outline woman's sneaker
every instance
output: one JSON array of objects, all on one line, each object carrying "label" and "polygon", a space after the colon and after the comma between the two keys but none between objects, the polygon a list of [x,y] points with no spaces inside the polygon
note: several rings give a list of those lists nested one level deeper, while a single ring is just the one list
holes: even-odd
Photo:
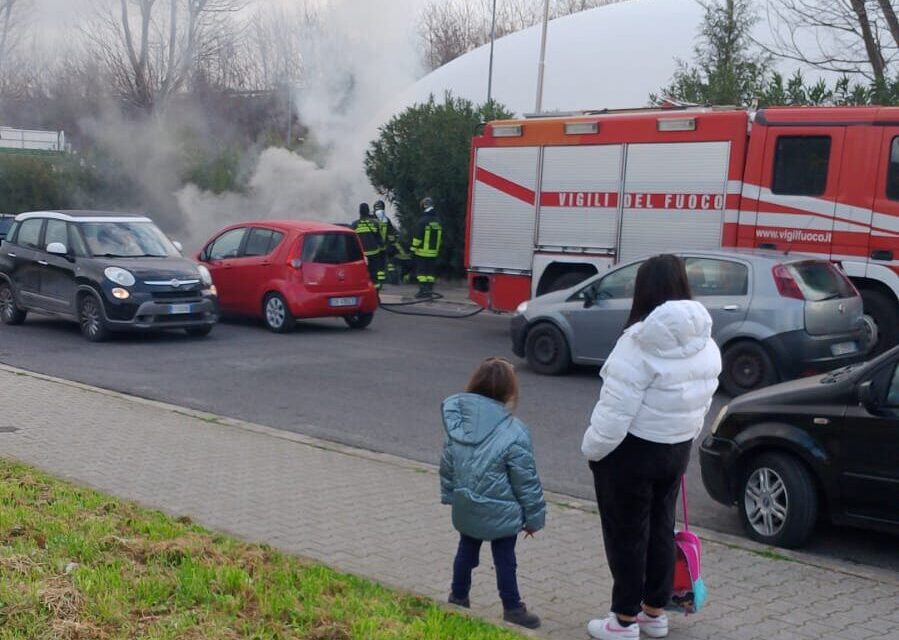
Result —
[{"label": "woman's sneaker", "polygon": [[652,617],[641,611],[637,616],[637,622],[641,631],[647,636],[651,638],[665,638],[668,634],[668,619],[666,613],[656,617]]},{"label": "woman's sneaker", "polygon": [[639,640],[640,628],[636,622],[627,626],[621,625],[614,614],[610,614],[606,619],[596,619],[589,621],[587,629],[589,635],[593,638],[600,640]]},{"label": "woman's sneaker", "polygon": [[535,629],[539,627],[541,623],[540,618],[535,614],[528,612],[523,602],[519,607],[512,609],[504,609],[503,619],[508,622],[530,629]]}]

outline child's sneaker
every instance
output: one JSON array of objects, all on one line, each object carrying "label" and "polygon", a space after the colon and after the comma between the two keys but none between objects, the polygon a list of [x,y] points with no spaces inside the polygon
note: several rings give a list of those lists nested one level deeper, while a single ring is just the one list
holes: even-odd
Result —
[{"label": "child's sneaker", "polygon": [[621,625],[614,614],[610,614],[608,618],[591,620],[588,624],[587,630],[590,636],[599,640],[639,640],[640,627],[636,622],[627,626]]},{"label": "child's sneaker", "polygon": [[470,608],[470,600],[468,597],[462,598],[458,598],[451,593],[450,594],[448,600],[449,603],[460,607],[466,608]]},{"label": "child's sneaker", "polygon": [[514,609],[504,609],[503,619],[508,622],[530,629],[535,629],[539,627],[541,623],[540,619],[537,615],[527,611],[525,604],[521,602],[521,605]]},{"label": "child's sneaker", "polygon": [[659,616],[653,617],[641,611],[637,616],[637,622],[641,631],[647,636],[651,638],[665,638],[668,634],[668,620],[667,615],[663,613]]}]

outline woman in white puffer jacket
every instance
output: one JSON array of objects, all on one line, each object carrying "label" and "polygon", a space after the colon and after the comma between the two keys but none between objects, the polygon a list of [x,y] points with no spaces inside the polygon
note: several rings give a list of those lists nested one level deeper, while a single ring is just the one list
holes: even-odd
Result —
[{"label": "woman in white puffer jacket", "polygon": [[683,261],[674,255],[660,255],[647,260],[638,270],[632,309],[625,330],[602,368],[603,387],[581,446],[593,472],[607,558],[613,579],[611,616],[589,621],[588,632],[593,638],[626,640],[639,638],[640,631],[653,638],[665,637],[669,629],[663,609],[671,597],[675,557],[674,537],[675,511],[680,480],[688,465],[692,441],[700,434],[716,388],[721,366],[720,352],[711,337],[712,319],[704,306],[692,300]]}]

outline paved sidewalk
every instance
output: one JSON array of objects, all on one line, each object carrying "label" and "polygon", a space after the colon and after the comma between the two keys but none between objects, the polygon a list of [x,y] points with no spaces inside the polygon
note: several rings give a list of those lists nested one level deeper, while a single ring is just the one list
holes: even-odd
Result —
[{"label": "paved sidewalk", "polygon": [[[440,506],[435,471],[419,464],[252,425],[0,368],[0,427],[16,427],[18,431],[0,434],[0,456],[12,457],[62,477],[175,514],[188,515],[203,525],[257,541],[262,541],[338,568],[442,600],[446,598],[456,537],[450,526],[448,509]],[[710,587],[710,604],[699,616],[673,618],[671,639],[774,640],[828,638],[844,640],[899,639],[899,577],[808,564],[800,560],[782,560],[705,538],[703,575]],[[548,638],[585,638],[585,621],[608,610],[610,584],[602,553],[598,518],[590,512],[556,503],[550,507],[547,531],[519,544],[520,587],[529,607],[542,616],[545,624],[538,635]],[[474,613],[496,619],[501,613],[487,551],[475,576]]]}]

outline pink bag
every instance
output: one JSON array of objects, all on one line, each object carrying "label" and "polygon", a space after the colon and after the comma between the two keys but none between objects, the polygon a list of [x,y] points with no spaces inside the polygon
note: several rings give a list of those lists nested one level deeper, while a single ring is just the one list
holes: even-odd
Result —
[{"label": "pink bag", "polygon": [[689,531],[686,480],[682,477],[681,490],[684,519],[684,530],[675,532],[676,558],[672,597],[667,609],[675,611],[681,611],[686,615],[697,612],[702,608],[707,596],[707,590],[701,576],[701,541],[695,534]]}]

